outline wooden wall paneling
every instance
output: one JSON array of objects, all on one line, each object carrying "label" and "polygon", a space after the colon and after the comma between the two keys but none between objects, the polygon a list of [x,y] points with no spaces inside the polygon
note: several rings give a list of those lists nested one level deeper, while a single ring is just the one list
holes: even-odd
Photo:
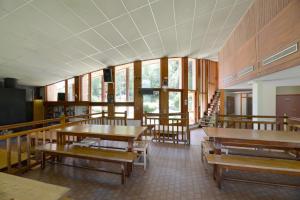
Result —
[{"label": "wooden wall paneling", "polygon": [[225,113],[225,93],[224,89],[221,89],[220,92],[220,108],[219,113],[220,115],[224,115]]},{"label": "wooden wall paneling", "polygon": [[135,61],[134,64],[134,118],[137,120],[142,120],[143,114],[143,98],[141,94],[140,90],[142,86],[142,62],[140,61]]},{"label": "wooden wall paneling", "polygon": [[200,114],[201,108],[199,103],[200,97],[199,99],[200,91],[201,80],[200,72],[200,68],[199,59],[196,59],[196,83],[195,100],[195,120],[197,123],[200,118]]},{"label": "wooden wall paneling", "polygon": [[[299,53],[295,54],[271,64],[265,67],[261,68],[261,60],[283,49],[293,42],[300,42],[299,31],[300,33],[299,8],[300,1],[296,0],[255,0],[249,9],[230,36],[224,46],[220,51],[219,55],[221,59],[219,59],[220,69],[219,68],[220,80],[219,86],[223,88],[240,82],[249,80],[259,76],[268,74],[290,67],[294,66],[300,63]],[[231,75],[235,76],[238,71],[244,67],[250,66],[254,65],[257,71],[228,83],[223,82],[224,78]]]},{"label": "wooden wall paneling", "polygon": [[188,57],[183,57],[182,60],[182,84],[181,101],[181,112],[183,113],[187,113],[188,111]]},{"label": "wooden wall paneling", "polygon": [[[264,59],[272,55],[277,53],[293,44],[298,42],[298,47],[299,49],[300,35],[300,1],[293,1],[280,13],[268,24],[258,33],[259,45],[259,59],[260,63]],[[260,65],[259,71],[260,75],[268,74],[274,72],[298,65],[300,64],[300,51],[297,52],[265,66]]]},{"label": "wooden wall paneling", "polygon": [[80,78],[79,76],[75,76],[74,79],[74,88],[75,102],[79,102],[80,101],[80,97],[79,99],[81,91],[80,88]]},{"label": "wooden wall paneling", "polygon": [[[160,92],[160,113],[167,114],[168,114],[169,104],[169,92],[165,90],[161,89]],[[161,86],[163,81],[163,80],[166,76],[168,79],[168,58],[166,57],[160,59],[160,66],[161,64],[160,74]],[[161,121],[162,124],[167,123],[167,121]],[[168,81],[170,81],[169,79]]]},{"label": "wooden wall paneling", "polygon": [[111,97],[112,99],[112,103],[108,103],[108,115],[112,115],[112,112],[113,114],[115,110],[114,110],[115,94],[115,67],[113,66],[108,67],[112,69],[112,83],[108,83],[108,98]]},{"label": "wooden wall paneling", "polygon": [[66,79],[65,82],[65,101],[68,101],[68,79]]}]

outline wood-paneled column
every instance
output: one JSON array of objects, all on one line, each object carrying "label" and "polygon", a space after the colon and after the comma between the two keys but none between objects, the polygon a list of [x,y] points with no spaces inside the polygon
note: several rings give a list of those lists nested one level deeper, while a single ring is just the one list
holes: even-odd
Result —
[{"label": "wood-paneled column", "polygon": [[199,59],[196,59],[196,84],[195,101],[195,113],[196,117],[195,120],[197,123],[200,118],[200,113],[201,107],[199,95],[200,95],[200,84],[201,82],[200,77],[201,79],[200,72],[200,63]]},{"label": "wood-paneled column", "polygon": [[137,120],[142,120],[143,114],[143,98],[141,94],[140,90],[142,86],[141,75],[142,77],[142,62],[140,61],[135,61],[134,64],[134,118]]},{"label": "wood-paneled column", "polygon": [[183,113],[187,113],[188,111],[188,57],[183,57],[182,60],[182,85],[181,102],[181,112]]},{"label": "wood-paneled column", "polygon": [[111,98],[112,100],[112,102],[108,103],[108,115],[112,115],[113,112],[114,114],[114,110],[115,94],[115,67],[113,66],[108,67],[112,69],[112,83],[108,83],[108,98]]},{"label": "wood-paneled column", "polygon": [[[165,90],[161,89],[160,92],[160,113],[164,114],[168,114],[170,112],[168,111],[169,105],[169,95],[168,90]],[[160,73],[161,78],[160,76],[160,82],[162,87],[163,81],[163,80],[167,78],[168,80],[168,58],[166,57],[160,59],[161,63],[160,61],[161,68]],[[161,123],[166,123],[162,121],[161,121]],[[168,82],[170,81],[169,79]]]},{"label": "wood-paneled column", "polygon": [[79,76],[75,76],[74,79],[74,90],[75,102],[79,102],[80,100],[80,92],[81,94],[80,85],[80,78]]}]

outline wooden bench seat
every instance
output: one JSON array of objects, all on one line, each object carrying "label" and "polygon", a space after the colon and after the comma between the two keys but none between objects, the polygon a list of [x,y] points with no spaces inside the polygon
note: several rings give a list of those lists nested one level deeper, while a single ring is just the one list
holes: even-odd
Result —
[{"label": "wooden bench seat", "polygon": [[82,147],[71,145],[44,144],[46,145],[41,146],[37,148],[42,154],[42,161],[41,168],[43,169],[45,166],[46,156],[51,155],[67,157],[71,157],[84,159],[101,161],[108,162],[117,163],[121,164],[121,172],[115,172],[104,170],[99,170],[102,171],[122,175],[122,184],[125,184],[126,172],[129,177],[131,171],[133,162],[137,158],[137,154],[132,152],[125,152],[112,150],[94,149],[95,148]]},{"label": "wooden bench seat", "polygon": [[214,152],[214,147],[212,142],[205,140],[201,142],[201,159],[202,163],[205,157],[206,157],[205,155],[209,154],[213,154]]},{"label": "wooden bench seat", "polygon": [[[225,155],[207,154],[206,157],[208,163],[214,165],[214,177],[216,180],[219,188],[221,188],[222,174],[223,169],[233,170],[248,171],[265,172],[298,176],[300,175],[300,161],[296,160],[291,160],[277,159],[257,157],[250,157],[235,155]],[[274,185],[280,185],[279,183]],[[250,180],[246,182],[251,182]],[[260,182],[255,182],[258,183]]]}]

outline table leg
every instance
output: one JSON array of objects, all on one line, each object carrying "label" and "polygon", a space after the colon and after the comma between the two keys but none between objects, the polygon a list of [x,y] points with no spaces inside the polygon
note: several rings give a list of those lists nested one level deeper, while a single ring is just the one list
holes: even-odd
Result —
[{"label": "table leg", "polygon": [[133,140],[128,140],[128,152],[132,152],[133,150]]}]

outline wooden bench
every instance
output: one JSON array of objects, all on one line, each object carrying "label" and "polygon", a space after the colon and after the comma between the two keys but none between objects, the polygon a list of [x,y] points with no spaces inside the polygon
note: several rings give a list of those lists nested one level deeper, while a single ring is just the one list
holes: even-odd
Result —
[{"label": "wooden bench", "polygon": [[[222,173],[224,169],[233,170],[247,171],[262,172],[266,172],[278,174],[282,174],[296,176],[300,176],[300,161],[294,160],[275,159],[269,158],[254,157],[250,157],[234,155],[225,155],[207,154],[206,157],[208,163],[214,165],[214,178],[216,181],[219,188],[221,188],[221,183],[222,179],[229,180],[242,181],[246,182],[261,183],[279,186],[284,186],[283,184],[273,183],[268,183],[255,181],[224,178]],[[293,185],[284,185],[285,186],[295,186]]]},{"label": "wooden bench", "polygon": [[121,172],[116,172],[105,170],[96,170],[99,171],[106,172],[121,175],[122,184],[125,184],[126,175],[130,176],[131,171],[133,162],[137,158],[137,154],[132,152],[126,152],[111,150],[96,149],[92,148],[84,147],[80,147],[71,145],[44,144],[46,145],[41,146],[36,149],[42,153],[42,157],[41,168],[44,169],[45,167],[46,157],[47,155],[78,158],[84,159],[101,161],[115,163],[119,163],[121,166]]},{"label": "wooden bench", "polygon": [[209,140],[205,140],[201,142],[201,159],[202,163],[205,157],[206,159],[206,155],[209,154],[213,154],[214,152],[214,147],[212,143],[213,142],[207,141]]}]

